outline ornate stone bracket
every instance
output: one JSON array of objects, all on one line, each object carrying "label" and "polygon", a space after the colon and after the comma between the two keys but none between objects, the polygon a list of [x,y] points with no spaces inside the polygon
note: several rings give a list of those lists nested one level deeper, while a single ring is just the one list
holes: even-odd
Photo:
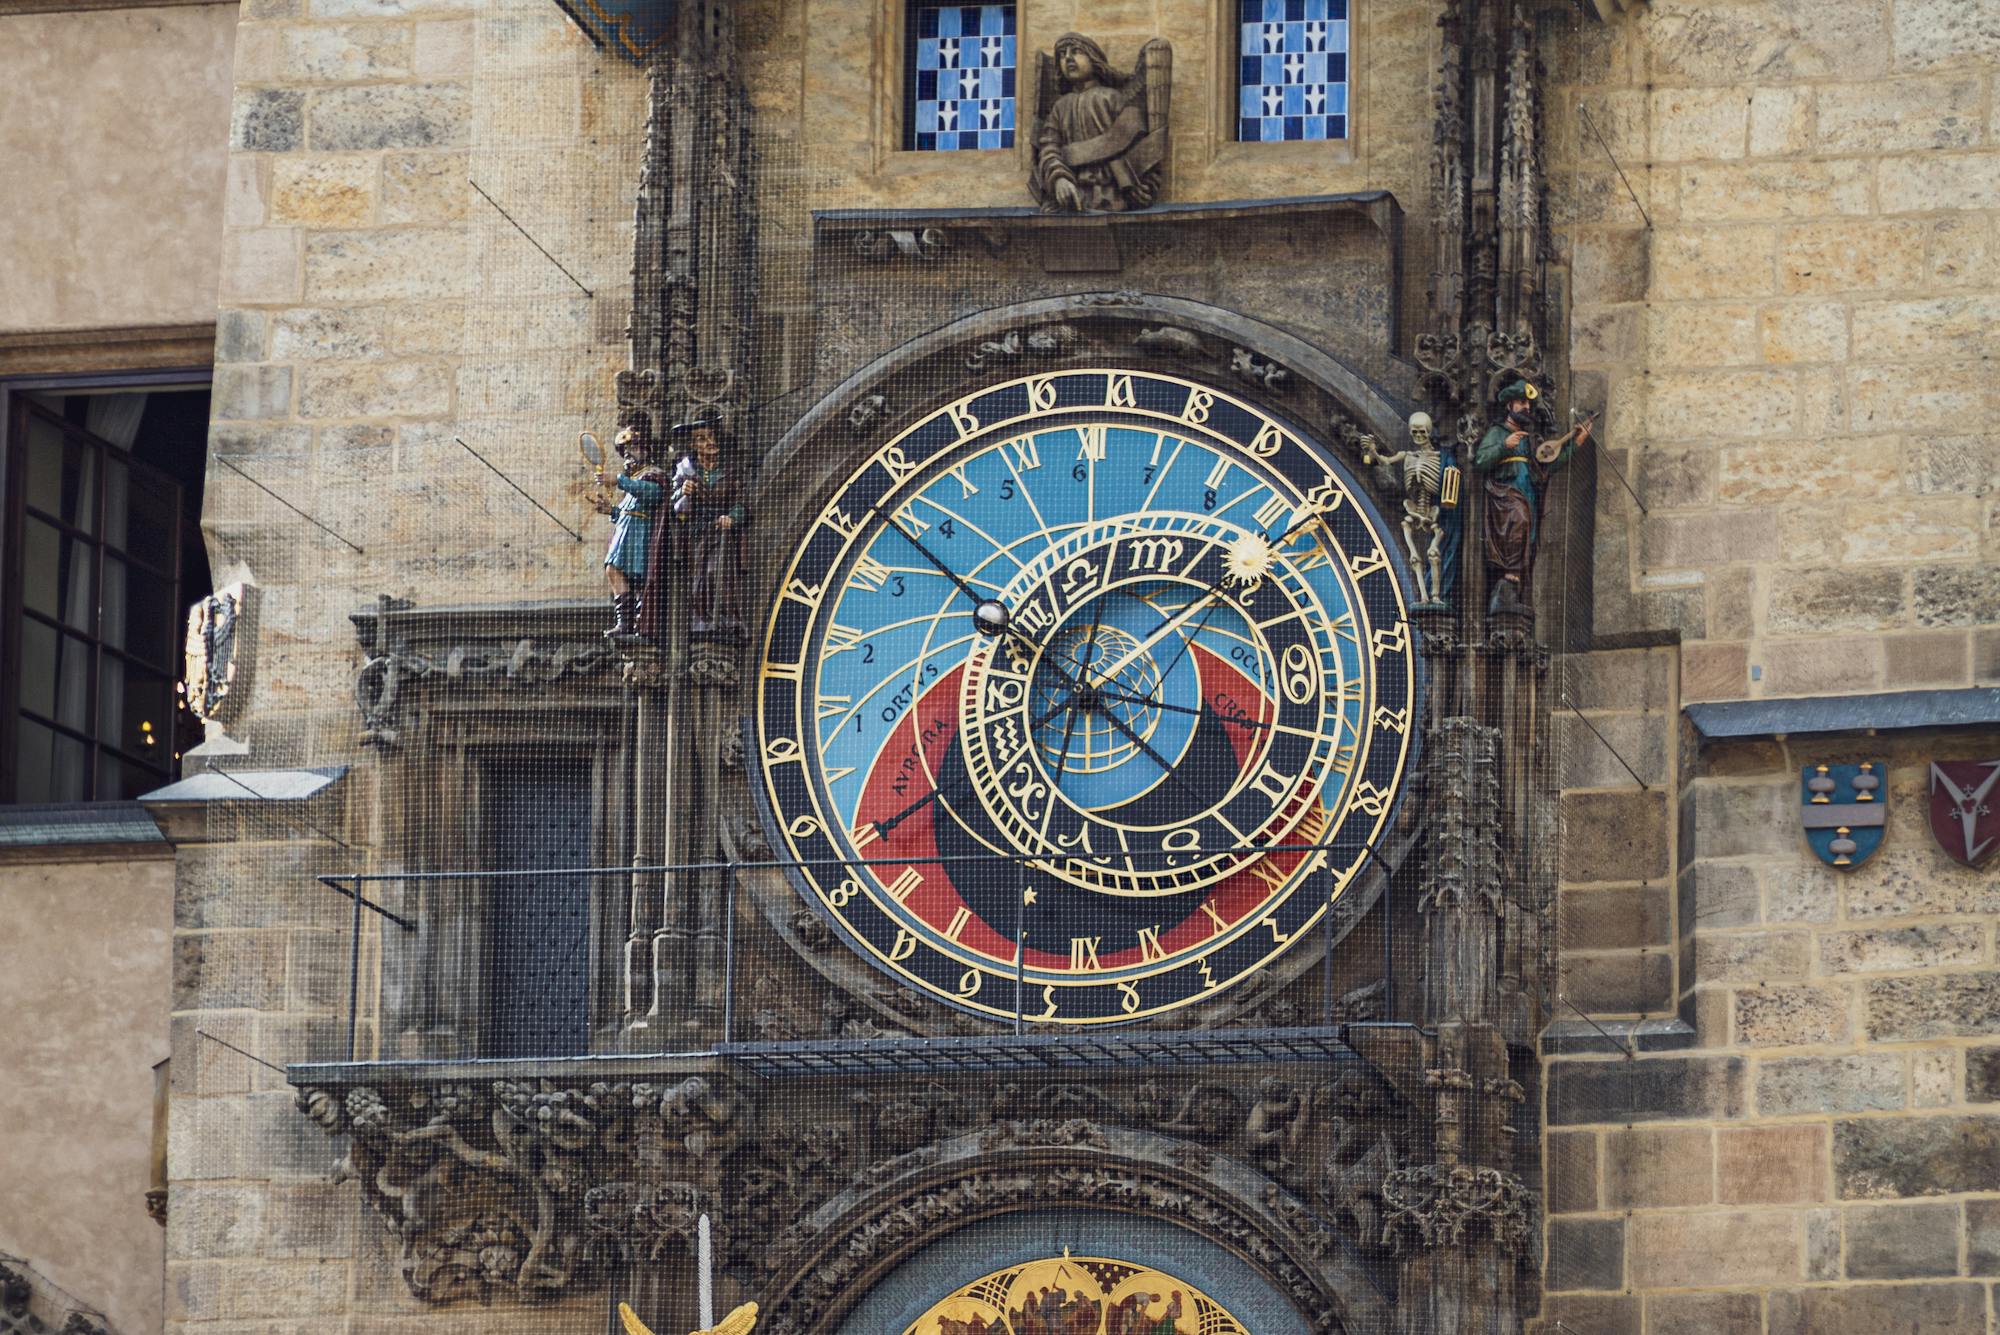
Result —
[{"label": "ornate stone bracket", "polygon": [[1428,1164],[1392,1172],[1383,1182],[1382,1193],[1388,1211],[1383,1239],[1398,1254],[1460,1246],[1483,1234],[1509,1252],[1519,1253],[1527,1247],[1535,1222],[1534,1196],[1515,1175],[1495,1169],[1458,1165]]},{"label": "ornate stone bracket", "polygon": [[114,1335],[112,1328],[100,1314],[77,1308],[73,1300],[26,1263],[10,1258],[0,1258],[0,1335]]}]

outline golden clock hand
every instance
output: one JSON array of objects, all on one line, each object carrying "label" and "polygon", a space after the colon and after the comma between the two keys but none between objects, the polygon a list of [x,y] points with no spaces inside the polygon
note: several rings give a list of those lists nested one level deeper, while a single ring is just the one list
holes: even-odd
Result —
[{"label": "golden clock hand", "polygon": [[[968,773],[964,782],[933,788],[929,793],[882,821],[875,822],[875,829],[884,839],[902,822],[929,804],[941,799],[947,791],[958,792],[969,788],[970,778]],[[1079,692],[1073,689],[1068,695],[1040,715],[1030,721],[1028,727],[1030,731],[1069,706]]]},{"label": "golden clock hand", "polygon": [[1198,608],[1205,606],[1221,595],[1221,588],[1214,587],[1200,597],[1190,602],[1158,626],[1134,648],[1103,669],[1086,669],[1101,682],[1115,679],[1118,673],[1142,656],[1155,644],[1190,619]]},{"label": "golden clock hand", "polygon": [[1174,766],[1143,738],[1112,711],[1106,709],[1104,716],[1111,726],[1120,732],[1161,769],[1164,774],[1200,805],[1205,800],[1179,775]]},{"label": "golden clock hand", "polygon": [[1095,692],[1101,697],[1125,702],[1141,704],[1166,711],[1211,718],[1228,725],[1269,730],[1271,723],[1240,716],[1226,715],[1206,704],[1198,708],[1172,704],[1151,696],[1130,694],[1099,686]]}]

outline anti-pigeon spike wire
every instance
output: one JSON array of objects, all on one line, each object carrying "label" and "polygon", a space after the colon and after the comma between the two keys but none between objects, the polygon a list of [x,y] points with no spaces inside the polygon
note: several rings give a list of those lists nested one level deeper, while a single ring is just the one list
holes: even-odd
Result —
[{"label": "anti-pigeon spike wire", "polygon": [[[274,809],[270,814],[293,831],[311,834],[352,853],[359,850],[336,835],[309,822],[294,819]],[[273,802],[280,800],[249,785],[230,771],[219,765],[211,765],[203,773],[211,773],[223,778],[260,801]]]},{"label": "anti-pigeon spike wire", "polygon": [[227,468],[287,508],[358,554],[365,554],[364,549],[351,541],[252,476],[220,453],[212,456],[216,462]]},{"label": "anti-pigeon spike wire", "polygon": [[198,1028],[194,1031],[200,1037],[208,1040],[282,1076],[289,1074],[284,1068],[221,1038],[206,1030]]},{"label": "anti-pigeon spike wire", "polygon": [[545,247],[515,219],[474,180],[468,178],[468,184],[565,276],[588,298],[594,300],[594,293],[578,279]]},{"label": "anti-pigeon spike wire", "polygon": [[1649,231],[1654,227],[1650,217],[1640,200],[1602,133],[1597,128],[1584,103],[1579,100],[1577,107],[1580,116],[1607,155],[1634,204],[1644,220]]},{"label": "anti-pigeon spike wire", "polygon": [[583,536],[563,522],[504,472],[483,455],[458,436],[454,435],[452,439],[560,528],[581,544]]},{"label": "anti-pigeon spike wire", "polygon": [[1650,791],[1649,786],[1617,750],[1571,700],[1565,692],[1559,696],[1561,704],[1570,710],[1611,754],[1633,779],[1643,791]]}]

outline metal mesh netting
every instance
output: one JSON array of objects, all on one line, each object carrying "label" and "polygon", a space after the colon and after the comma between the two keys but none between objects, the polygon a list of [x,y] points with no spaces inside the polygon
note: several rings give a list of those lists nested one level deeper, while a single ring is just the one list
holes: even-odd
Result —
[{"label": "metal mesh netting", "polygon": [[[1561,1238],[1542,1243],[1542,1025],[1605,1018],[1559,981],[1558,849],[1562,789],[1600,786],[1575,754],[1602,705],[1565,668],[1592,491],[1581,468],[1546,496],[1533,614],[1487,617],[1475,528],[1458,555],[1464,615],[1419,605],[1395,465],[1415,387],[1386,206],[1360,196],[1081,222],[1016,210],[867,210],[776,118],[753,120],[722,41],[711,80],[653,74],[586,45],[545,0],[499,0],[478,18],[468,190],[450,223],[365,243],[422,256],[417,297],[317,312],[322,351],[365,324],[394,351],[339,420],[256,465],[297,468],[287,493],[340,539],[217,473],[208,512],[220,573],[258,584],[258,658],[244,754],[215,762],[259,799],[220,804],[180,874],[205,1009],[181,1018],[286,1073],[205,1044],[174,1108],[173,1174],[201,1227],[252,1229],[273,1286],[361,1328],[612,1330],[620,1302],[658,1331],[690,1329],[754,1299],[777,1329],[978,1332],[1450,1329],[1470,1300],[1528,1313]],[[1480,504],[1469,437],[1444,420],[1467,511]],[[334,780],[308,798],[275,796],[302,769]]]}]

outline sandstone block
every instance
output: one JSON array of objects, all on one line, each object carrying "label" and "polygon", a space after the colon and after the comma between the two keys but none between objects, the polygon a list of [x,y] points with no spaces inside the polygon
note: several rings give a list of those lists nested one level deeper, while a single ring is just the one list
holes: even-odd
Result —
[{"label": "sandstone block", "polygon": [[1789,155],[1806,151],[1811,142],[1814,113],[1814,93],[1811,88],[1789,87],[1756,88],[1751,95],[1748,132],[1750,157]]},{"label": "sandstone block", "polygon": [[1640,1300],[1637,1295],[1625,1294],[1620,1295],[1578,1293],[1574,1294],[1551,1294],[1542,1303],[1540,1329],[1541,1335],[1561,1335],[1564,1330],[1589,1331],[1593,1335],[1642,1335]]},{"label": "sandstone block", "polygon": [[1957,1275],[1959,1268],[1960,1206],[1956,1203],[1852,1206],[1844,1212],[1847,1242],[1847,1275],[1854,1279],[1906,1279]]},{"label": "sandstone block", "polygon": [[1834,1126],[1833,1158],[1836,1192],[1843,1199],[1909,1197],[1989,1191],[2000,1178],[2000,1117],[1970,1116],[1931,1116],[1837,1121]]},{"label": "sandstone block", "polygon": [[1571,714],[1557,724],[1563,758],[1561,788],[1629,788],[1633,785],[1632,770],[1647,784],[1657,786],[1665,781],[1667,766],[1667,735],[1669,715],[1607,714],[1591,717],[1587,727],[1584,720]]},{"label": "sandstone block", "polygon": [[1656,306],[1650,310],[1646,350],[1651,366],[1728,366],[1759,361],[1756,308],[1746,305],[1701,305]]},{"label": "sandstone block", "polygon": [[173,952],[174,1006],[175,1010],[229,1009],[274,1009],[283,1001],[285,940],[279,932],[176,933]]},{"label": "sandstone block", "polygon": [[2000,51],[2000,25],[1989,10],[1977,5],[1967,6],[1948,0],[1899,0],[1894,12],[1893,35],[1896,68],[1905,69],[1967,64],[1989,64]]},{"label": "sandstone block", "polygon": [[1763,1335],[1762,1304],[1757,1294],[1751,1293],[1652,1293],[1645,1296],[1645,1316],[1648,1335]]},{"label": "sandstone block", "polygon": [[169,1260],[166,1265],[166,1318],[172,1322],[196,1322],[213,1321],[220,1316],[223,1273],[223,1265],[217,1261],[184,1262]]},{"label": "sandstone block", "polygon": [[1996,274],[1994,232],[1990,218],[1978,215],[1941,217],[1930,224],[1929,241],[1929,270],[1932,283],[1941,288],[1990,287],[2000,280],[2000,274]]},{"label": "sandstone block", "polygon": [[1692,866],[1698,860],[1758,854],[1788,854],[1795,851],[1795,832],[1783,829],[1782,820],[1797,821],[1790,790],[1770,783],[1730,783],[1695,781],[1682,794],[1680,858],[1683,865]]},{"label": "sandstone block", "polygon": [[366,150],[461,147],[468,141],[470,117],[469,95],[463,84],[433,83],[337,88],[311,95],[312,147],[319,150]]},{"label": "sandstone block", "polygon": [[1966,1099],[1971,1102],[2000,1102],[2000,1047],[1983,1047],[1966,1050]]},{"label": "sandstone block", "polygon": [[1717,452],[1706,448],[1672,449],[1648,449],[1639,464],[1639,476],[1634,482],[1650,507],[1665,509],[1711,506],[1714,500],[1718,459]]},{"label": "sandstone block", "polygon": [[[1646,418],[1649,434],[1664,439],[1699,437],[1747,438],[1787,434],[1794,429],[1798,407],[1797,383],[1789,373],[1767,371],[1740,371],[1721,373],[1658,373],[1651,376]],[[1742,335],[1747,344],[1750,329],[1746,315]]]},{"label": "sandstone block", "polygon": [[1958,686],[1970,684],[1970,638],[1965,632],[1953,630],[1917,633],[1890,637],[1884,641],[1886,679],[1893,689],[1922,686]]},{"label": "sandstone block", "polygon": [[1783,1290],[1768,1295],[1768,1335],[1985,1335],[1985,1286],[1971,1283],[1881,1284]]},{"label": "sandstone block", "polygon": [[1781,1283],[1801,1277],[1802,1231],[1799,1213],[1790,1211],[1714,1211],[1635,1214],[1630,1225],[1628,1241],[1631,1281],[1639,1288],[1688,1288]]},{"label": "sandstone block", "polygon": [[[1699,933],[1756,925],[1760,919],[1760,892],[1755,870],[1749,865],[1703,860],[1684,869],[1679,876],[1684,921]],[[1710,981],[1697,965],[1697,976],[1702,982]]]},{"label": "sandstone block", "polygon": [[1831,9],[1797,0],[1780,3],[1703,3],[1698,0],[1658,0],[1649,8],[1655,20],[1646,26],[1653,76],[1664,81],[1706,83],[1788,82],[1823,77],[1866,78],[1887,67],[1887,16],[1868,7]]},{"label": "sandstone block", "polygon": [[1605,1209],[1624,1210],[1709,1204],[1714,1198],[1713,1135],[1702,1128],[1639,1127],[1606,1132],[1604,1151],[1604,1183]]},{"label": "sandstone block", "polygon": [[1773,291],[1776,235],[1769,227],[1673,227],[1656,232],[1651,252],[1651,298],[1657,301],[1722,299],[1739,300]]},{"label": "sandstone block", "polygon": [[1877,177],[1882,212],[1897,213],[1954,210],[1990,210],[2000,206],[2000,153],[1988,152],[1943,154],[1929,153],[1883,159]]},{"label": "sandstone block", "polygon": [[223,1300],[225,1316],[240,1319],[338,1313],[345,1310],[349,1277],[349,1263],[342,1261],[301,1260],[297,1261],[263,1260],[256,1263],[227,1267]]},{"label": "sandstone block", "polygon": [[[1895,490],[1901,469],[1897,442],[1890,438],[1824,443],[1802,458],[1796,446],[1763,444],[1731,447],[1721,451],[1718,496],[1726,504],[1763,506],[1790,502],[1877,498]],[[1787,557],[1796,561],[1800,554],[1787,546]]]},{"label": "sandstone block", "polygon": [[1579,304],[1612,304],[1639,301],[1645,297],[1648,283],[1650,248],[1645,230],[1633,228],[1587,228],[1576,233],[1571,264],[1572,289]]},{"label": "sandstone block", "polygon": [[282,303],[298,299],[300,287],[299,233],[293,228],[246,228],[226,230],[223,235],[219,298],[226,303]]},{"label": "sandstone block", "polygon": [[1996,350],[1996,325],[2000,323],[2000,296],[1955,295],[1917,300],[1898,299],[1857,302],[1853,310],[1853,354],[1858,361],[1910,362],[1986,356]]},{"label": "sandstone block", "polygon": [[1549,1121],[1557,1126],[1705,1118],[1732,1118],[1740,1115],[1744,1106],[1745,1062],[1740,1057],[1673,1057],[1624,1060],[1565,1062],[1549,1076]]},{"label": "sandstone block", "polygon": [[452,396],[448,368],[420,363],[395,362],[307,367],[300,397],[300,416],[307,418],[415,417],[448,413]]},{"label": "sandstone block", "polygon": [[1828,1197],[1827,1130],[1819,1125],[1718,1129],[1716,1143],[1716,1180],[1718,1201],[1727,1204],[1773,1204],[1822,1201]]},{"label": "sandstone block", "polygon": [[1824,294],[1916,286],[1924,271],[1925,226],[1920,222],[1852,221],[1813,223],[1786,229],[1776,242],[1778,290],[1788,294]]},{"label": "sandstone block", "polygon": [[470,239],[461,231],[444,228],[412,228],[387,231],[331,232],[310,237],[305,253],[306,294],[317,300],[358,301],[389,299],[419,300],[465,296],[474,270],[466,254]]},{"label": "sandstone block", "polygon": [[281,88],[239,91],[233,104],[230,146],[237,150],[257,152],[290,152],[303,146],[304,93]]},{"label": "sandstone block", "polygon": [[1967,1247],[1967,1273],[1974,1275],[2000,1275],[2000,1199],[1984,1198],[1965,1200]]},{"label": "sandstone block", "polygon": [[1858,367],[1848,371],[1854,430],[1863,432],[1928,430],[1935,427],[1953,434],[1981,421],[1983,384],[1978,369],[1983,363],[1937,362],[1892,368]]},{"label": "sandstone block", "polygon": [[[1683,650],[1682,694],[1685,701],[1692,702],[1739,699],[1746,695],[1748,683],[1748,645],[1708,642],[1686,645]],[[1711,608],[1711,623],[1715,617]]]},{"label": "sandstone block", "polygon": [[2000,433],[1965,435],[1937,435],[1910,441],[1906,444],[1903,463],[1903,483],[1906,490],[1917,495],[1959,495],[1986,496],[2000,491]]},{"label": "sandstone block", "polygon": [[250,363],[265,361],[264,348],[268,320],[261,311],[239,310],[218,311],[215,357],[218,363]]},{"label": "sandstone block", "polygon": [[1569,792],[1560,797],[1566,833],[1560,877],[1570,883],[1656,881],[1665,877],[1668,868],[1667,823],[1664,793],[1624,791],[1620,792]]},{"label": "sandstone block", "polygon": [[175,1183],[172,1188],[172,1203],[168,1223],[168,1253],[178,1259],[195,1260],[256,1255],[263,1235],[265,1196],[261,1186],[211,1186]]},{"label": "sandstone block", "polygon": [[1554,1218],[1548,1223],[1545,1281],[1549,1290],[1614,1290],[1624,1287],[1624,1220],[1620,1218],[1570,1218]]},{"label": "sandstone block", "polygon": [[1741,158],[1744,154],[1749,110],[1749,100],[1737,88],[1670,88],[1652,93],[1650,111],[1653,160],[1662,162]]},{"label": "sandstone block", "polygon": [[1765,627],[1774,634],[1803,634],[1819,632],[1880,629],[1900,624],[1904,614],[1903,575],[1899,569],[1871,570],[1848,567],[1820,570],[1777,570],[1770,573],[1770,590]]},{"label": "sandstone block", "polygon": [[[1865,160],[1837,160],[1829,161],[1770,161],[1680,168],[1678,178],[1681,220],[1688,223],[1866,214],[1872,207],[1873,164]],[[1826,116],[1822,98],[1821,117]]]},{"label": "sandstone block", "polygon": [[1562,950],[1608,950],[1646,946],[1663,947],[1671,943],[1673,930],[1671,905],[1666,886],[1628,887],[1581,890],[1564,889],[1559,892],[1558,931]]},{"label": "sandstone block", "polygon": [[1674,1003],[1673,958],[1664,950],[1642,951],[1597,954],[1571,954],[1562,963],[1561,987],[1564,996],[1577,1008],[1591,1015],[1634,1015],[1671,1010]]},{"label": "sandstone block", "polygon": [[416,75],[429,78],[471,74],[473,65],[474,39],[474,20],[456,19],[416,23],[413,66]]},{"label": "sandstone block", "polygon": [[1882,680],[1882,648],[1878,639],[1853,637],[1770,642],[1763,649],[1764,693],[1773,696],[1816,695],[1844,691],[1860,691],[1880,687]]},{"label": "sandstone block", "polygon": [[1837,1209],[1824,1208],[1805,1211],[1806,1245],[1806,1278],[1815,1281],[1829,1281],[1842,1279],[1843,1243],[1840,1213]]},{"label": "sandstone block", "polygon": [[1765,361],[1776,364],[1844,361],[1848,353],[1849,341],[1847,307],[1841,302],[1808,301],[1787,303],[1765,308],[1761,315],[1759,351]]},{"label": "sandstone block", "polygon": [[1885,849],[1856,871],[1844,890],[1849,918],[1874,919],[1893,917],[1960,915],[2000,913],[2000,881],[1975,876],[1938,874],[1944,870],[1942,857],[1927,847]]},{"label": "sandstone block", "polygon": [[1598,1136],[1593,1132],[1559,1132],[1548,1132],[1544,1145],[1545,1200],[1550,1214],[1589,1212],[1599,1210]]},{"label": "sandstone block", "polygon": [[1818,100],[1817,145],[1819,152],[1881,153],[1906,150],[1962,148],[1976,145],[1982,136],[1983,114],[1981,81],[1973,75],[1961,75],[1881,81],[1862,89],[1822,89]]},{"label": "sandstone block", "polygon": [[1958,1074],[1956,1053],[1950,1049],[1929,1049],[1911,1053],[1911,1101],[1913,1107],[1930,1108],[1947,1106],[1956,1102],[1961,1083]]},{"label": "sandstone block", "polygon": [[1758,1064],[1755,1083],[1756,1108],[1762,1117],[1818,1113],[1898,1110],[1904,1106],[1903,1060],[1895,1053],[1869,1052],[1831,1056],[1813,1056],[1767,1059]]},{"label": "sandstone block", "polygon": [[1581,710],[1669,709],[1672,704],[1672,651],[1652,649],[1598,651],[1566,656],[1562,663],[1570,698]]},{"label": "sandstone block", "polygon": [[408,75],[411,65],[411,34],[407,24],[289,24],[283,31],[281,78],[283,82],[337,82],[397,78]]},{"label": "sandstone block", "polygon": [[1641,560],[1649,569],[1709,569],[1719,565],[1776,560],[1779,551],[1778,528],[1772,513],[1765,511],[1650,515],[1644,520],[1641,535]]},{"label": "sandstone block", "polygon": [[1734,1030],[1739,1043],[1760,1046],[1846,1042],[1850,1035],[1848,991],[1795,984],[1737,990],[1734,1003]]},{"label": "sandstone block", "polygon": [[225,172],[223,222],[227,228],[255,228],[266,221],[266,193],[264,173],[271,159],[248,154],[230,154]]},{"label": "sandstone block", "polygon": [[335,1259],[353,1256],[355,1226],[359,1213],[355,1185],[314,1182],[274,1184],[269,1190],[267,1209],[267,1235],[263,1255],[274,1258]]},{"label": "sandstone block", "polygon": [[1694,943],[1696,978],[1703,984],[1724,982],[1749,983],[1805,978],[1809,968],[1811,948],[1810,933],[1800,931],[1700,932]]},{"label": "sandstone block", "polygon": [[467,154],[446,152],[388,153],[383,157],[381,207],[383,221],[398,223],[442,223],[466,218],[473,198],[468,181],[469,158]]},{"label": "sandstone block", "polygon": [[1840,891],[1831,869],[1815,861],[1808,863],[1801,857],[1795,863],[1770,865],[1760,868],[1759,876],[1763,889],[1765,919],[1771,922],[1829,922],[1833,920],[1840,902]]},{"label": "sandstone block", "polygon": [[2000,629],[1975,630],[1972,637],[1972,661],[1973,681],[1978,684],[1992,684],[2000,681]]},{"label": "sandstone block", "polygon": [[318,227],[343,227],[364,225],[370,221],[374,210],[376,166],[373,160],[348,156],[286,156],[274,160],[270,211],[272,221]]},{"label": "sandstone block", "polygon": [[1985,961],[1984,928],[1972,923],[1898,928],[1879,928],[1825,935],[1819,939],[1820,971],[1829,974],[1866,973],[1958,967]]},{"label": "sandstone block", "polygon": [[1978,1036],[2000,1033],[2000,972],[1979,972],[1877,979],[1866,984],[1865,1002],[1869,1037],[1877,1041],[1905,1041],[1943,1037]]},{"label": "sandstone block", "polygon": [[293,307],[277,313],[273,320],[272,344],[274,360],[310,361],[325,360],[357,360],[384,356],[388,351],[388,312],[379,307],[306,307]]},{"label": "sandstone block", "polygon": [[1955,626],[1989,624],[2000,620],[2000,567],[1989,565],[1919,567],[1912,575],[1913,616],[1919,626]]}]

